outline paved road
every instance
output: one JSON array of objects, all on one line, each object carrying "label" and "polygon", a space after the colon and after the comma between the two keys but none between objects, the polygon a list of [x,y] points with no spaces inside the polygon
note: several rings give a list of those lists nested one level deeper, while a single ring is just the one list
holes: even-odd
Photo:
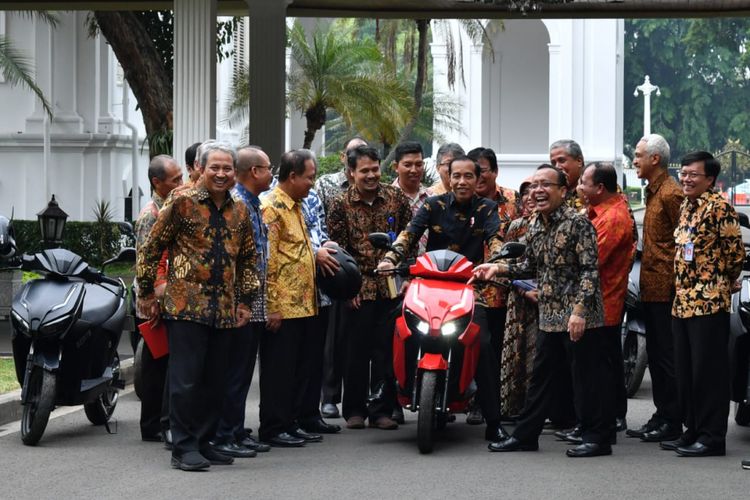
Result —
[{"label": "paved road", "polygon": [[[348,430],[302,449],[275,449],[254,459],[239,460],[231,467],[214,467],[206,473],[186,473],[170,469],[168,453],[158,444],[138,440],[138,402],[132,392],[122,397],[116,412],[117,434],[107,435],[103,428],[91,426],[80,409],[52,419],[38,448],[21,445],[17,422],[0,429],[0,498],[125,498],[129,499],[172,498],[377,498],[447,498],[578,499],[582,498],[613,499],[646,498],[650,499],[749,498],[750,472],[740,469],[740,458],[750,455],[750,428],[740,428],[730,423],[727,458],[685,459],[631,439],[621,438],[613,456],[590,459],[569,459],[564,456],[565,445],[546,435],[540,439],[541,451],[506,454],[489,453],[482,438],[483,428],[468,426],[460,421],[449,425],[432,455],[420,456],[416,448],[416,425],[413,416],[398,431]],[[651,411],[648,380],[632,403],[628,419],[634,424],[644,421]],[[252,391],[248,404],[250,425],[257,426],[257,390]]]}]

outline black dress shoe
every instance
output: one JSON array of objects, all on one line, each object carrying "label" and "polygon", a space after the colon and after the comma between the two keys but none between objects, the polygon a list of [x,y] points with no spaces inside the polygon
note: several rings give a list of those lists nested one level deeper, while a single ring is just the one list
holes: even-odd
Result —
[{"label": "black dress shoe", "polygon": [[403,409],[400,405],[397,405],[394,409],[392,413],[391,419],[395,421],[395,422],[399,424],[403,424],[405,423],[405,419]]},{"label": "black dress shoe", "polygon": [[569,457],[592,457],[610,455],[612,454],[612,450],[609,444],[605,445],[594,443],[583,443],[575,447],[566,451],[566,455]]},{"label": "black dress shoe", "polygon": [[341,428],[339,425],[331,424],[326,423],[322,418],[317,418],[319,419],[304,422],[300,424],[301,428],[308,433],[319,434],[334,434],[340,432]]},{"label": "black dress shoe", "polygon": [[209,461],[211,465],[230,465],[234,462],[234,458],[225,454],[217,452],[211,447],[202,449],[199,453]]},{"label": "black dress shoe", "polygon": [[312,443],[323,442],[323,436],[319,434],[311,433],[307,432],[299,427],[294,430],[288,433],[297,438],[303,439],[306,442]]},{"label": "black dress shoe", "polygon": [[684,435],[675,440],[663,441],[659,444],[661,449],[669,451],[676,451],[677,448],[682,447],[689,446],[696,441],[686,438]]},{"label": "black dress shoe", "polygon": [[615,431],[618,432],[622,432],[626,430],[627,428],[627,423],[626,418],[622,417],[624,418],[616,418],[615,425]]},{"label": "black dress shoe", "polygon": [[680,427],[669,424],[660,424],[658,427],[651,431],[644,433],[640,440],[647,442],[658,442],[676,440],[682,435],[682,430]]},{"label": "black dress shoe", "polygon": [[305,440],[294,436],[286,432],[284,432],[263,441],[274,447],[301,447],[305,445]]},{"label": "black dress shoe", "polygon": [[172,455],[171,460],[171,467],[185,471],[198,471],[208,469],[211,464],[209,460],[200,453],[196,451],[191,451],[179,456]]},{"label": "black dress shoe", "polygon": [[211,445],[213,449],[221,454],[236,458],[251,458],[257,455],[256,451],[246,447],[240,446],[236,443],[224,443],[220,444]]},{"label": "black dress shoe", "polygon": [[321,405],[321,413],[322,417],[327,418],[340,418],[340,414],[338,408],[335,404],[329,403],[325,403]]},{"label": "black dress shoe", "polygon": [[512,436],[503,441],[490,443],[487,448],[493,452],[502,452],[525,451],[538,451],[538,442],[530,443],[524,443]]},{"label": "black dress shoe", "polygon": [[750,459],[743,459],[741,463],[742,468],[746,470],[750,470]]},{"label": "black dress shoe", "polygon": [[659,425],[658,423],[653,421],[649,421],[638,429],[627,429],[625,432],[626,436],[634,438],[639,438],[643,437],[643,435],[656,429]]},{"label": "black dress shoe", "polygon": [[487,425],[485,432],[485,440],[492,442],[499,442],[507,440],[511,437],[503,427],[500,423],[496,425]]},{"label": "black dress shoe", "polygon": [[267,444],[256,441],[255,439],[249,436],[247,436],[237,443],[237,444],[241,446],[255,451],[259,453],[264,452],[268,452],[271,447]]},{"label": "black dress shoe", "polygon": [[724,446],[714,446],[710,447],[699,442],[696,442],[688,446],[679,447],[675,450],[678,455],[686,457],[696,457],[719,456],[723,456],[726,454]]},{"label": "black dress shoe", "polygon": [[578,444],[582,442],[582,426],[578,425],[574,427],[575,428],[558,431],[554,433],[554,436],[563,441],[565,441]]}]

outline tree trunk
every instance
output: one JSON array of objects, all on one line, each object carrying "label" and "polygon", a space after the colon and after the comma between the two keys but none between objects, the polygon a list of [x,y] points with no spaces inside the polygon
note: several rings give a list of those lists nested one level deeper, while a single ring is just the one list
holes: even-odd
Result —
[{"label": "tree trunk", "polygon": [[326,107],[321,104],[316,104],[305,111],[306,123],[306,129],[304,135],[304,140],[303,149],[310,149],[311,146],[317,131],[321,129],[325,125],[326,113]]},{"label": "tree trunk", "polygon": [[[415,21],[417,25],[418,35],[417,68],[417,72],[414,90],[414,106],[411,118],[401,132],[398,143],[408,140],[413,132],[422,109],[424,89],[426,76],[427,58],[427,36],[430,20],[426,19],[419,19]],[[383,163],[387,166],[393,159],[396,150],[392,150],[385,159]]]},{"label": "tree trunk", "polygon": [[[142,114],[147,135],[151,137],[156,134],[169,132],[172,128],[172,85],[160,56],[149,34],[133,12],[96,11],[94,14],[100,31],[112,48],[123,69],[125,77],[137,101]],[[150,152],[151,157],[159,152]]]}]

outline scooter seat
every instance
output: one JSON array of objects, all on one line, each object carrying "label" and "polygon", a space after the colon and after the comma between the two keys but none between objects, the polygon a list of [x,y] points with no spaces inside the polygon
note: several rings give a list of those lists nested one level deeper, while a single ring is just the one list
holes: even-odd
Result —
[{"label": "scooter seat", "polygon": [[111,317],[116,311],[119,301],[117,294],[117,287],[107,284],[100,285],[87,283],[85,286],[86,290],[81,317],[82,320],[94,325],[101,325]]}]

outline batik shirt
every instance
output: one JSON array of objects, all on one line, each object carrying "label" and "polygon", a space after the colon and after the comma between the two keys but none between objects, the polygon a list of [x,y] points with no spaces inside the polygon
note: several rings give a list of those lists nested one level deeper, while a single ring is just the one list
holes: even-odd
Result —
[{"label": "batik shirt", "polygon": [[680,207],[684,197],[681,188],[665,169],[646,187],[646,208],[643,221],[643,247],[639,285],[641,300],[645,302],[671,302],[673,298],[674,284],[674,263],[675,251],[674,232],[679,219]]},{"label": "batik shirt", "polygon": [[139,250],[136,275],[140,300],[153,296],[157,266],[163,251],[168,250],[170,257],[167,285],[162,306],[162,318],[190,321],[221,329],[235,327],[235,305],[240,302],[249,308],[259,287],[253,229],[244,203],[228,194],[221,206],[217,207],[204,185],[200,182],[192,188],[184,190],[172,197],[171,203],[164,205],[145,243]]},{"label": "batik shirt", "polygon": [[280,313],[284,319],[308,317],[317,315],[317,305],[314,251],[302,212],[301,203],[294,200],[278,186],[262,199],[262,210],[263,220],[268,229],[269,255],[267,278],[267,288],[268,294],[267,313]]},{"label": "batik shirt", "polygon": [[[495,194],[491,199],[497,203],[497,208],[500,224],[500,228],[498,234],[501,242],[505,240],[505,235],[512,221],[518,217],[521,211],[517,201],[521,199],[517,192],[507,188],[496,186]],[[491,285],[481,286],[481,293],[487,307],[501,308],[506,306],[508,291],[507,282],[496,286]],[[485,248],[485,261],[489,258],[492,253],[487,245]]]},{"label": "batik shirt", "polygon": [[260,286],[251,306],[251,322],[264,322],[267,320],[266,309],[267,293],[266,282],[266,277],[268,257],[268,242],[267,229],[262,220],[261,206],[259,197],[248,190],[241,184],[237,183],[233,189],[233,193],[241,199],[247,207],[248,213],[253,226],[257,258],[256,265]]},{"label": "batik shirt", "polygon": [[374,200],[370,203],[363,200],[356,186],[352,186],[342,195],[334,199],[328,217],[328,225],[330,238],[348,251],[357,262],[362,274],[363,282],[359,297],[363,300],[375,300],[389,297],[386,277],[374,275],[374,271],[384,256],[385,250],[375,248],[368,240],[369,233],[378,232],[391,233],[393,238],[405,229],[411,218],[411,210],[408,199],[399,188],[381,184]]},{"label": "batik shirt", "polygon": [[[499,217],[496,203],[486,198],[475,196],[466,204],[458,204],[452,191],[442,195],[430,197],[395,242],[394,247],[407,256],[412,255],[418,241],[424,231],[430,229],[426,251],[447,249],[463,255],[475,265],[484,261],[484,250],[486,245],[492,254],[499,251],[502,245],[499,235]],[[484,286],[492,286],[487,284],[478,284],[475,288],[475,298],[479,304],[486,305],[482,293]],[[393,252],[389,252],[385,257],[394,263],[398,263],[398,256]]]},{"label": "batik shirt", "polygon": [[568,324],[571,314],[586,319],[585,329],[602,327],[604,318],[602,297],[598,270],[596,232],[589,220],[564,203],[545,218],[539,214],[533,215],[526,236],[527,244],[525,258],[522,263],[508,263],[508,274],[515,279],[533,278],[537,280],[539,308],[539,329],[548,332],[563,332],[568,330]]},{"label": "batik shirt", "polygon": [[[419,209],[423,206],[428,197],[433,196],[432,190],[421,185],[416,197],[412,197],[404,191],[400,186],[398,178],[396,178],[391,185],[402,190],[409,201],[412,212],[412,217],[414,217]],[[420,255],[425,252],[428,235],[428,231],[420,237],[417,255]]]},{"label": "batik shirt", "polygon": [[[152,199],[142,208],[135,223],[134,229],[136,244],[136,249],[140,248],[144,243],[157,219],[159,211],[164,204],[164,200],[154,191],[152,195]],[[166,284],[167,278],[168,253],[164,251],[160,260],[154,285],[156,287]],[[137,283],[134,283],[135,287],[135,291],[137,294]]]},{"label": "batik shirt", "polygon": [[636,243],[633,238],[633,227],[634,223],[628,211],[628,205],[624,198],[618,195],[600,204],[590,206],[587,214],[597,232],[598,262],[605,318],[605,326],[614,326],[621,323],[628,283],[629,273],[634,257],[636,249]]},{"label": "batik shirt", "polygon": [[[688,318],[713,314],[730,310],[732,285],[740,275],[745,257],[738,217],[733,207],[717,193],[707,191],[694,201],[687,198],[682,202],[678,226],[674,233],[676,248],[674,261],[676,293],[671,314],[678,318]],[[692,246],[692,258],[689,258],[690,248]]]},{"label": "batik shirt", "polygon": [[324,175],[318,178],[315,184],[315,190],[322,203],[327,215],[330,212],[331,206],[334,199],[346,191],[349,187],[349,183],[344,170],[338,172]]}]

